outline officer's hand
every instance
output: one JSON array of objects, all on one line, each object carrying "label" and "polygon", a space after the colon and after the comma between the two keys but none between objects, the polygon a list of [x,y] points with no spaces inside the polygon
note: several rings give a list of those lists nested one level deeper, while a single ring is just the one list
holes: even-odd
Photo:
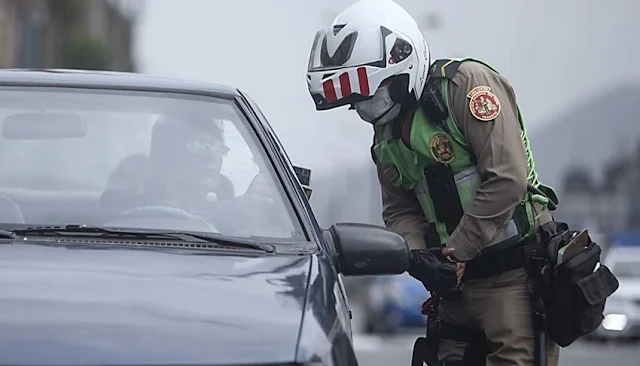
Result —
[{"label": "officer's hand", "polygon": [[442,256],[447,259],[447,260],[456,264],[456,271],[457,285],[459,286],[462,278],[464,274],[464,271],[466,267],[466,263],[464,262],[459,262],[457,261],[452,257],[455,251],[455,248],[451,248],[446,246],[442,248],[441,253],[442,251]]},{"label": "officer's hand", "polygon": [[448,247],[444,246],[441,251],[442,251],[442,254],[443,258],[449,259],[451,255],[455,252],[455,249],[453,248]]},{"label": "officer's hand", "polygon": [[449,263],[439,258],[439,249],[434,253],[430,250],[410,250],[410,263],[408,271],[411,276],[421,281],[427,290],[440,293],[456,287],[457,278],[456,267],[454,263]]}]

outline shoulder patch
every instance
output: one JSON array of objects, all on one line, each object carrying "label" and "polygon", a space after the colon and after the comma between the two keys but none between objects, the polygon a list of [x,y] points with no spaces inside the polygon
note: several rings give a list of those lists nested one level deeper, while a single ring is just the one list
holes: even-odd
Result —
[{"label": "shoulder patch", "polygon": [[435,78],[442,78],[451,79],[456,73],[462,62],[458,60],[448,59],[441,59],[433,62],[430,68],[430,77]]},{"label": "shoulder patch", "polygon": [[476,86],[467,93],[467,98],[469,98],[469,109],[472,115],[478,120],[487,122],[495,119],[500,114],[501,110],[500,102],[496,95],[491,92],[491,88],[487,86]]}]

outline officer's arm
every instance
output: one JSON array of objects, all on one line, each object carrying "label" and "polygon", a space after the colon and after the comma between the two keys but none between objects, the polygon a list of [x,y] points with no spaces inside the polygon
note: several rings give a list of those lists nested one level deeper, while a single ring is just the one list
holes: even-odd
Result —
[{"label": "officer's arm", "polygon": [[381,187],[383,209],[382,214],[383,221],[388,228],[396,232],[404,237],[408,245],[409,249],[425,249],[425,245],[424,238],[426,233],[427,223],[419,202],[414,192],[393,186],[389,177],[385,175],[379,166],[377,166],[378,177]]},{"label": "officer's arm", "polygon": [[[448,241],[447,246],[455,248],[454,257],[461,261],[467,261],[475,257],[510,220],[516,207],[524,197],[527,187],[527,162],[525,149],[521,137],[515,94],[507,80],[482,64],[474,62],[465,62],[460,67],[459,71],[452,80],[449,96],[452,114],[467,140],[470,147],[477,159],[477,166],[482,182],[477,191],[476,197],[470,209],[466,212]],[[483,121],[474,116],[470,109],[470,99],[467,95],[472,89],[479,86],[488,86],[500,102],[501,109],[495,120]]]}]

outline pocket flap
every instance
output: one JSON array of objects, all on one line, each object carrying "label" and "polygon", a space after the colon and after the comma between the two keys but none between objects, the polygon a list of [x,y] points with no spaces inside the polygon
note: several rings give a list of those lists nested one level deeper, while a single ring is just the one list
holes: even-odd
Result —
[{"label": "pocket flap", "polygon": [[588,304],[593,306],[603,301],[617,290],[619,285],[617,278],[613,275],[607,266],[601,265],[595,272],[579,280],[577,284]]}]

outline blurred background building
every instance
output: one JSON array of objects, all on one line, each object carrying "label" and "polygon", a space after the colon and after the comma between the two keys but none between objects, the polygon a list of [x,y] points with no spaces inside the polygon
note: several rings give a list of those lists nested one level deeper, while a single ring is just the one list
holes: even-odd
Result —
[{"label": "blurred background building", "polygon": [[135,71],[136,67],[132,54],[132,43],[135,19],[139,9],[139,2],[130,0],[125,2],[121,1],[93,0],[89,1],[75,0],[0,0],[0,68],[58,68],[103,69],[123,71]]},{"label": "blurred background building", "polygon": [[[599,172],[584,165],[576,165],[569,167],[564,175],[564,179],[561,192],[562,203],[555,217],[570,223],[573,227],[587,228],[601,232],[640,231],[640,197],[637,192],[640,185],[640,140],[637,140],[635,148],[631,149],[612,158],[600,167]],[[599,179],[595,173],[601,173]]]},{"label": "blurred background building", "polygon": [[640,197],[637,193],[640,182],[640,132],[635,115],[640,95],[640,84],[632,82],[613,83],[606,89],[596,91],[591,98],[587,98],[554,118],[542,128],[531,135],[532,144],[537,170],[545,182],[553,185],[560,195],[560,204],[554,218],[570,223],[574,228],[589,228],[592,232],[613,233],[624,231],[636,231],[640,229]]}]

